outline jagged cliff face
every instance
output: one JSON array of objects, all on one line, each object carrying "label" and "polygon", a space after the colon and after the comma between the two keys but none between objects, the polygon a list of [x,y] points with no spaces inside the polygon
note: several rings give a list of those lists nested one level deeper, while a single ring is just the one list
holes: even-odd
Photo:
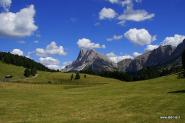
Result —
[{"label": "jagged cliff face", "polygon": [[160,66],[172,63],[176,63],[174,64],[179,65],[181,64],[181,55],[182,53],[185,49],[185,39],[183,42],[176,47],[173,47],[169,45],[165,46],[161,46],[156,49],[153,50],[145,53],[144,54],[137,57],[133,60],[129,59],[122,60],[122,61],[118,63],[118,67],[119,71],[126,72],[136,72],[144,68],[145,67],[156,66]]},{"label": "jagged cliff face", "polygon": [[93,72],[97,73],[105,71],[115,71],[117,69],[117,65],[111,62],[107,57],[100,54],[95,51],[96,50],[90,49],[81,49],[79,54],[76,60],[70,65],[66,66],[65,71],[82,71],[89,70]]}]

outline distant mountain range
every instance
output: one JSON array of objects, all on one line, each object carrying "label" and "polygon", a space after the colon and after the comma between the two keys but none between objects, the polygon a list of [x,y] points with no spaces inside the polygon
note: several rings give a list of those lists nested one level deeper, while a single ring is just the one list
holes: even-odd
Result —
[{"label": "distant mountain range", "polygon": [[68,71],[66,72],[73,71],[89,71],[94,73],[109,72],[117,71],[124,72],[136,72],[141,70],[144,68],[148,67],[163,66],[167,66],[167,64],[169,68],[173,63],[173,67],[180,66],[181,66],[181,55],[182,53],[185,49],[185,39],[183,42],[176,47],[174,47],[170,45],[163,46],[159,46],[158,48],[151,51],[146,52],[143,54],[139,56],[134,59],[125,59],[116,64],[110,61],[108,57],[98,53],[95,50],[91,49],[81,49],[79,54],[76,60],[71,64],[65,67],[64,71]]}]

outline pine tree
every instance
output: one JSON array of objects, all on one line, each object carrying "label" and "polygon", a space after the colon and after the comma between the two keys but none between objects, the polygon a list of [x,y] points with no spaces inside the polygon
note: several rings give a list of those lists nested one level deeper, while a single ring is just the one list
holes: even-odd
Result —
[{"label": "pine tree", "polygon": [[76,81],[78,79],[80,79],[80,75],[79,72],[77,72],[75,77]]},{"label": "pine tree", "polygon": [[31,74],[31,72],[27,67],[24,72],[24,76],[27,77],[29,77]]},{"label": "pine tree", "polygon": [[74,77],[72,73],[71,78],[72,81]]},{"label": "pine tree", "polygon": [[37,72],[36,68],[32,68],[31,71],[31,75],[34,76],[38,73]]}]

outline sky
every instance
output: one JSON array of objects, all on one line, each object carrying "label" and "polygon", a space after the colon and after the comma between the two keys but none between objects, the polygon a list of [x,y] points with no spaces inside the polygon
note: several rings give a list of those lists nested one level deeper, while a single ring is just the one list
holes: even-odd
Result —
[{"label": "sky", "polygon": [[50,68],[55,69],[60,69],[69,64],[77,58],[80,48],[93,49],[109,57],[114,62],[118,62],[123,59],[128,58],[135,58],[143,53],[154,49],[162,45],[171,45],[175,47],[185,39],[185,29],[184,31],[185,23],[185,0],[108,0],[33,0],[0,0],[0,51],[9,52],[13,54],[22,55],[30,58],[45,65]]}]

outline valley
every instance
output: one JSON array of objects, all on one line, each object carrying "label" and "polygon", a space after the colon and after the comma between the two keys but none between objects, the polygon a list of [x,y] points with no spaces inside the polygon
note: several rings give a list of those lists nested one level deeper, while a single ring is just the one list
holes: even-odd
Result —
[{"label": "valley", "polygon": [[[145,122],[150,123],[174,123],[178,122],[181,123],[185,122],[184,118],[185,114],[185,104],[184,106],[185,98],[185,83],[184,79],[178,79],[176,74],[166,76],[154,79],[135,82],[126,82],[113,79],[90,75],[87,75],[87,78],[83,78],[83,74],[80,80],[70,80],[71,73],[53,72],[40,72],[39,70],[37,77],[32,77],[25,79],[22,75],[23,68],[0,63],[7,71],[1,69],[0,74],[2,78],[7,72],[16,78],[11,82],[0,82],[0,122],[3,123],[52,123],[50,122],[59,123],[105,123],[109,122],[114,123],[119,123],[123,122],[132,123],[134,122],[141,123]],[[161,119],[162,116],[181,116],[177,119]],[[22,79],[16,79],[22,77]]]}]

